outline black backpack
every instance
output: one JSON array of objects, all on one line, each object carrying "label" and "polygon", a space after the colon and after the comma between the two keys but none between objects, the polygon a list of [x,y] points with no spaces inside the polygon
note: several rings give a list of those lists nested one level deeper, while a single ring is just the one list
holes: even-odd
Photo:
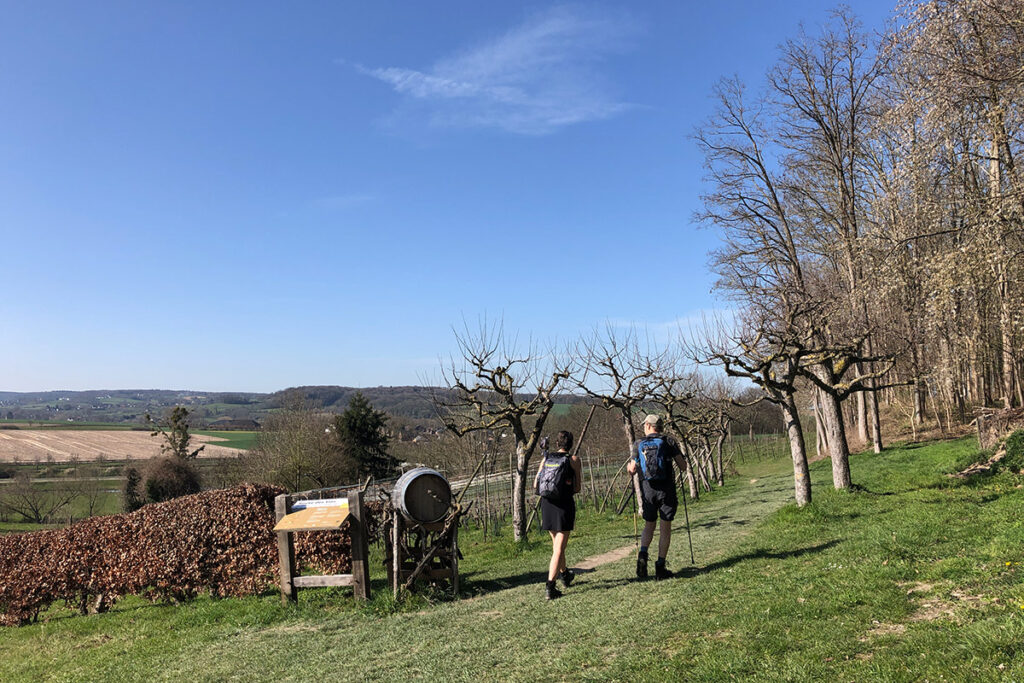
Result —
[{"label": "black backpack", "polygon": [[537,492],[541,497],[552,499],[562,498],[565,493],[571,470],[570,455],[565,453],[557,453],[551,454],[545,453],[543,462],[538,479]]},{"label": "black backpack", "polygon": [[662,481],[667,478],[668,467],[663,453],[666,447],[666,443],[664,437],[648,437],[638,442],[637,449],[637,455],[644,479],[648,481]]}]

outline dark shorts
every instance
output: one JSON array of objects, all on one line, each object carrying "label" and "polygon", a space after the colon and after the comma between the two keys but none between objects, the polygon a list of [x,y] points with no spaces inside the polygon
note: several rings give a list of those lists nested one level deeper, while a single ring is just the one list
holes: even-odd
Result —
[{"label": "dark shorts", "polygon": [[575,525],[576,509],[574,498],[570,497],[566,500],[556,501],[541,497],[540,509],[542,522],[541,529],[556,532],[568,532],[573,530]]},{"label": "dark shorts", "polygon": [[678,498],[674,485],[669,488],[664,489],[652,487],[646,481],[641,481],[641,516],[647,522],[653,522],[660,518],[666,521],[673,521],[678,505]]}]

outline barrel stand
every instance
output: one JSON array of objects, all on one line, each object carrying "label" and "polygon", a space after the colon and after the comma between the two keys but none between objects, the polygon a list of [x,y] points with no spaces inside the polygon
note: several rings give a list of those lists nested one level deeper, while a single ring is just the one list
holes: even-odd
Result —
[{"label": "barrel stand", "polygon": [[392,516],[392,531],[390,543],[386,544],[385,559],[389,579],[396,599],[402,589],[410,590],[421,578],[433,586],[446,581],[451,587],[454,598],[459,594],[458,541],[459,513],[454,513],[444,521],[433,523],[414,523],[407,520],[396,510]]}]

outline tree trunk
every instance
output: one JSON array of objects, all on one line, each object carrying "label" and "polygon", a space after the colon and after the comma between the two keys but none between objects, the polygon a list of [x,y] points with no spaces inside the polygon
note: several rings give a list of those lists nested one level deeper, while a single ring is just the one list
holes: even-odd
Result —
[{"label": "tree trunk", "polygon": [[518,541],[526,537],[526,527],[527,521],[525,505],[525,486],[527,478],[528,459],[525,442],[518,441],[516,445],[516,467],[513,473],[513,484],[512,515],[514,539]]},{"label": "tree trunk", "polygon": [[821,391],[821,403],[822,415],[828,442],[830,457],[832,461],[833,481],[835,489],[847,489],[852,485],[849,463],[849,449],[845,433],[845,427],[842,414],[842,407],[837,397],[827,391]]},{"label": "tree trunk", "polygon": [[912,346],[912,368],[914,385],[913,386],[913,415],[912,419],[916,427],[920,427],[923,425],[925,410],[925,389],[923,381],[921,379],[921,371],[920,367],[923,350],[919,348],[919,344],[915,342]]},{"label": "tree trunk", "polygon": [[[621,412],[623,421],[623,426],[627,442],[627,458],[632,457],[632,453],[633,445],[636,439],[636,434],[631,417],[629,408],[621,408]],[[632,480],[636,505],[636,515],[642,514],[641,505],[642,501],[639,472],[632,474]]]},{"label": "tree trunk", "polygon": [[711,492],[712,488],[708,480],[705,469],[705,465],[700,454],[695,454],[695,470],[699,480],[700,486],[701,484],[706,492]]},{"label": "tree trunk", "polygon": [[[868,415],[867,396],[865,391],[859,391],[854,394],[856,399],[855,408],[857,434],[860,441],[866,446],[869,441],[869,432]],[[862,364],[858,363],[855,368],[858,374],[863,374],[863,368]]]},{"label": "tree trunk", "polygon": [[699,498],[699,490],[695,473],[694,471],[695,467],[694,460],[688,443],[684,438],[681,442],[686,463],[686,477],[691,499],[695,500]]},{"label": "tree trunk", "polygon": [[710,487],[710,482],[717,481],[718,476],[710,444],[706,437],[704,439],[704,447],[702,451],[704,454],[704,460],[707,476],[707,480]]},{"label": "tree trunk", "polygon": [[816,433],[816,456],[820,459],[825,457],[829,457],[830,453],[827,429],[826,429],[822,413],[822,393],[820,389],[815,389],[815,399],[814,410]]},{"label": "tree trunk", "polygon": [[[883,447],[880,426],[880,417],[878,403],[878,396],[876,391],[864,392],[865,394],[867,415],[871,441],[873,449],[876,454],[881,453]],[[869,356],[874,354],[872,338],[869,336],[866,342]],[[872,374],[875,372],[875,365],[873,361],[867,364],[867,371]],[[872,378],[868,380],[872,388],[875,384],[876,380]]]},{"label": "tree trunk", "polygon": [[924,421],[925,405],[925,393],[922,381],[916,378],[913,388],[913,420],[915,427],[921,427]]},{"label": "tree trunk", "polygon": [[718,478],[717,481],[718,486],[724,486],[724,462],[723,449],[726,433],[722,432],[718,437],[715,448],[716,448]]},{"label": "tree trunk", "polygon": [[883,445],[880,427],[880,417],[877,392],[868,392],[868,411],[872,445],[874,453],[879,454],[883,449]]},{"label": "tree trunk", "polygon": [[811,485],[806,454],[804,438],[794,395],[788,394],[781,406],[789,440],[794,470],[795,496],[797,505],[801,507],[811,502]]},{"label": "tree trunk", "polygon": [[999,277],[1000,307],[1000,321],[1002,348],[1002,371],[1004,408],[1012,408],[1015,395],[1015,381],[1014,372],[1015,366],[1013,350],[1012,327],[1012,321],[1013,313],[1010,305],[1008,293],[1009,284],[1006,277],[1005,268],[1001,268]]}]

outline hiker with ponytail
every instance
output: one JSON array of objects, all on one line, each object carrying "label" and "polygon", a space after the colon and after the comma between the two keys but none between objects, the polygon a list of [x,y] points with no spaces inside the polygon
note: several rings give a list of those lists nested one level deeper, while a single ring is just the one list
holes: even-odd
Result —
[{"label": "hiker with ponytail", "polygon": [[569,453],[575,439],[570,431],[560,431],[555,439],[555,452],[549,454],[545,449],[535,480],[535,490],[540,496],[541,528],[548,531],[552,539],[552,553],[547,577],[545,597],[550,601],[563,595],[555,585],[559,576],[566,588],[572,583],[573,575],[566,565],[565,551],[569,535],[575,525],[576,508],[574,496],[582,489],[582,469],[579,457]]}]

